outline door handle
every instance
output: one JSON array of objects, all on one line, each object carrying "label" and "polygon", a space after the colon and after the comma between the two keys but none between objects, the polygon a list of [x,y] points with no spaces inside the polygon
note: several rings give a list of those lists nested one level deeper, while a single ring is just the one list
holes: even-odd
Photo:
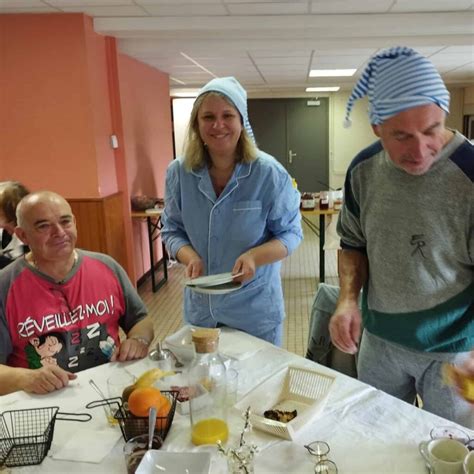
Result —
[{"label": "door handle", "polygon": [[289,164],[291,164],[293,160],[297,155],[297,153],[293,153],[291,149],[288,152],[288,160]]}]

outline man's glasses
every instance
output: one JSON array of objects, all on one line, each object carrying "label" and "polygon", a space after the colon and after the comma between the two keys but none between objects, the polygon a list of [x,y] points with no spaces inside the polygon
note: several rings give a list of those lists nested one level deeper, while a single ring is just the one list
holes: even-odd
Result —
[{"label": "man's glasses", "polygon": [[330,451],[330,448],[327,442],[321,441],[315,441],[304,446],[308,451],[315,459],[315,463],[314,470],[315,474],[337,474],[338,470],[336,464],[332,461],[328,459],[328,455]]}]

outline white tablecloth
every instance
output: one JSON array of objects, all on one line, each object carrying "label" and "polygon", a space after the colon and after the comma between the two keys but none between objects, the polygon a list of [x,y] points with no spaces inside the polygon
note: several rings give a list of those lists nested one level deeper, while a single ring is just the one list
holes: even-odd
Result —
[{"label": "white tablecloth", "polygon": [[[426,469],[418,450],[419,442],[428,439],[430,430],[435,426],[458,426],[450,422],[398,400],[360,382],[242,333],[236,332],[235,336],[243,338],[246,348],[252,339],[262,349],[250,358],[235,361],[233,365],[239,371],[239,398],[271,375],[291,364],[314,369],[337,377],[323,411],[300,431],[294,441],[286,441],[254,430],[247,439],[261,447],[255,465],[255,473],[313,474],[313,461],[303,445],[316,440],[326,441],[331,447],[329,458],[336,462],[341,474],[362,473],[366,474],[413,473],[425,474]],[[121,367],[136,375],[149,368],[154,367],[156,363],[147,359],[123,364],[112,363],[81,372],[75,380],[66,389],[44,396],[29,395],[22,392],[0,397],[0,411],[37,407],[58,406],[62,412],[90,412],[94,417],[89,423],[78,423],[67,421],[56,421],[53,442],[50,452],[41,465],[11,469],[15,473],[126,473],[122,452],[123,438],[119,439],[112,450],[100,464],[73,462],[51,458],[66,441],[82,430],[97,430],[97,435],[76,448],[84,451],[99,443],[101,430],[119,430],[107,426],[102,408],[87,410],[84,405],[99,398],[87,382],[92,378],[105,392],[107,379],[112,369]],[[211,474],[226,474],[226,463],[213,446],[196,447],[191,444],[189,417],[176,413],[171,429],[162,449],[176,452],[208,451],[212,453]],[[235,444],[242,428],[242,419],[236,411],[229,416],[229,424],[231,436],[229,443]],[[474,438],[474,432],[461,428]],[[233,337],[233,351],[237,346]]]}]

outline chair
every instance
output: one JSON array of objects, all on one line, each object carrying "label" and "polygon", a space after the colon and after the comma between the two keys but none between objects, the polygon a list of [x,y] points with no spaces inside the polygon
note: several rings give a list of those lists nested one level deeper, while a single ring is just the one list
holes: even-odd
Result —
[{"label": "chair", "polygon": [[341,351],[334,346],[331,341],[329,331],[329,322],[330,318],[334,312],[339,294],[339,287],[323,283],[320,283],[313,303],[309,328],[308,341],[306,356],[309,359],[352,377],[357,378],[356,359],[356,355],[347,354]]}]

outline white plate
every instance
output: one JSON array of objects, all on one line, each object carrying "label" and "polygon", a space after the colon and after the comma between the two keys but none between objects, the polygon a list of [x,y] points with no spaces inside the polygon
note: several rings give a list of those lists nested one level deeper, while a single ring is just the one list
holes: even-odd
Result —
[{"label": "white plate", "polygon": [[237,290],[242,287],[242,283],[238,282],[228,282],[222,284],[211,286],[188,286],[191,290],[200,293],[214,295],[226,294]]},{"label": "white plate", "polygon": [[239,273],[234,275],[229,272],[228,273],[224,273],[200,277],[190,280],[185,284],[188,286],[210,287],[220,285],[233,282],[234,278],[242,275],[244,273]]},{"label": "white plate", "polygon": [[207,452],[193,452],[189,453],[183,452],[169,452],[157,450],[148,450],[136,470],[136,474],[161,474],[165,473],[170,474],[209,474],[211,455]]},{"label": "white plate", "polygon": [[166,346],[177,356],[179,360],[183,362],[187,362],[191,361],[194,357],[194,349],[192,339],[191,326],[185,325],[179,330],[175,333],[169,336],[165,340]]}]

